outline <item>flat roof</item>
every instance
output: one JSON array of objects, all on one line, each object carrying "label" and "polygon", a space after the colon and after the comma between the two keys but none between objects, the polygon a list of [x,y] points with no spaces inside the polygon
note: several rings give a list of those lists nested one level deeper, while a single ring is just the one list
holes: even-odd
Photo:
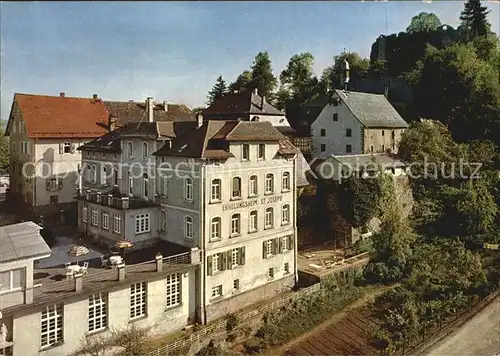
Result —
[{"label": "flat roof", "polygon": [[41,227],[33,222],[29,221],[0,227],[0,263],[4,263],[23,259],[47,257],[51,255],[51,250],[40,234]]}]

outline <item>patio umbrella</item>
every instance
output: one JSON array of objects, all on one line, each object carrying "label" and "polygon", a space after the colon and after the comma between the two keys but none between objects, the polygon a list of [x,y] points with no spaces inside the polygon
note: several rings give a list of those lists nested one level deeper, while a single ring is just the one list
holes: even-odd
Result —
[{"label": "patio umbrella", "polygon": [[89,253],[89,249],[87,247],[83,246],[77,246],[75,245],[68,251],[68,255],[73,256],[83,256],[88,254]]}]

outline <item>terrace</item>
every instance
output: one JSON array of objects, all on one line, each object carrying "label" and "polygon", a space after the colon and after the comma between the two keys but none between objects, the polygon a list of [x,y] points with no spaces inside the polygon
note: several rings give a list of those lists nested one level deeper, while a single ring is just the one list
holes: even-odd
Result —
[{"label": "terrace", "polygon": [[115,187],[111,191],[105,192],[101,192],[89,190],[78,190],[76,196],[77,200],[83,200],[105,206],[108,206],[117,209],[135,209],[160,205],[154,200],[150,200],[142,198],[125,196],[120,193]]}]

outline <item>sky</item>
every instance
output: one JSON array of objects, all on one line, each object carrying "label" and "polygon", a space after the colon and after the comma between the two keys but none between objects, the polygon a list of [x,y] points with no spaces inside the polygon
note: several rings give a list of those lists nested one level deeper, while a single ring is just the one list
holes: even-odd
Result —
[{"label": "sky", "polygon": [[[15,93],[54,95],[65,92],[66,96],[91,97],[95,93],[105,100],[142,100],[151,95],[155,100],[186,104],[192,108],[204,105],[207,93],[221,74],[228,83],[234,81],[239,73],[248,68],[259,51],[269,51],[275,76],[279,76],[292,55],[301,52],[311,52],[315,58],[315,71],[319,76],[325,67],[333,63],[333,57],[346,49],[368,57],[372,44],[379,35],[404,31],[414,16],[421,12],[433,12],[446,24],[456,27],[464,1],[445,1],[423,2],[417,1],[367,2],[249,2],[0,2],[1,88],[1,119],[7,120]],[[500,33],[500,2],[483,1],[491,10],[489,20],[495,33]]]}]

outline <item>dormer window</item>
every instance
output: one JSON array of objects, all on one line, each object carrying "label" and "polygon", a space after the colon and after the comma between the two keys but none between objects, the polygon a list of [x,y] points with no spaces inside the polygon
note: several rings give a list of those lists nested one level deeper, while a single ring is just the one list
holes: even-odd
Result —
[{"label": "dormer window", "polygon": [[249,145],[247,144],[243,144],[242,147],[242,160],[249,160]]}]

